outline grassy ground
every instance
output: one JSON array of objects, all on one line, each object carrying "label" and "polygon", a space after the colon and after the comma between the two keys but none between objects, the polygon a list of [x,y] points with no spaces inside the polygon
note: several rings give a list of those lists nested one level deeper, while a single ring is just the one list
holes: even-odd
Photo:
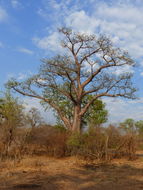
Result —
[{"label": "grassy ground", "polygon": [[15,163],[11,161],[4,162],[0,164],[0,190],[139,190],[143,189],[143,158],[141,157],[134,161],[128,161],[124,159],[115,160],[110,163],[87,163],[82,161],[75,158],[56,159],[44,157],[34,157],[32,158],[27,158],[23,159],[20,163]]}]

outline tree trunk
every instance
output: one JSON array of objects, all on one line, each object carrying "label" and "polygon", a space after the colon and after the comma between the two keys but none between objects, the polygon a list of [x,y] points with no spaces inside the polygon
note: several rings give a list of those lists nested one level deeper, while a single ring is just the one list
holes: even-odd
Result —
[{"label": "tree trunk", "polygon": [[81,126],[82,122],[81,123],[82,119],[82,118],[79,114],[81,109],[80,106],[76,106],[74,110],[74,115],[72,127],[72,131],[75,132],[79,132],[80,134],[81,130]]}]

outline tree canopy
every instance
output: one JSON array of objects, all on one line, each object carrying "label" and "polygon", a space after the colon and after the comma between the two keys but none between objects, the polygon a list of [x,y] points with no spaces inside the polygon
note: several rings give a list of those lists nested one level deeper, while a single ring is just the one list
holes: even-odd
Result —
[{"label": "tree canopy", "polygon": [[18,99],[13,97],[8,90],[7,92],[5,92],[3,97],[0,98],[0,114],[1,118],[0,122],[1,124],[5,123],[7,127],[13,128],[20,127],[22,125],[24,114],[24,109],[23,105],[19,103]]},{"label": "tree canopy", "polygon": [[[105,108],[105,104],[100,100],[95,100],[88,110],[85,114],[83,118],[82,119],[82,126],[87,125],[85,126],[94,125],[92,126],[100,125],[106,122],[107,120],[108,115],[108,111]],[[67,118],[70,120],[73,118],[73,106],[68,99],[65,99],[59,103],[61,104],[59,105],[62,110],[64,110],[64,112]],[[84,101],[82,103],[82,107],[87,104],[88,101],[92,99],[92,95],[87,95],[86,97],[85,95]],[[55,113],[55,114],[57,121],[58,124],[62,125],[63,123],[61,119],[57,113]]]}]

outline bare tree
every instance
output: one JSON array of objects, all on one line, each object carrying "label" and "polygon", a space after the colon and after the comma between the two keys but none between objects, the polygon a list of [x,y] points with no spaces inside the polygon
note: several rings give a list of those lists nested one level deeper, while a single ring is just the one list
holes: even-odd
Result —
[{"label": "bare tree", "polygon": [[38,111],[39,110],[33,107],[28,111],[26,118],[27,123],[30,124],[31,127],[34,128],[40,126],[42,124],[44,124],[44,121],[42,117],[40,112]]},{"label": "bare tree", "polygon": [[[134,61],[130,57],[127,52],[121,50],[121,49],[113,47],[112,43],[107,37],[103,36],[98,37],[98,38],[94,35],[90,35],[75,33],[69,29],[63,28],[58,31],[65,37],[61,44],[65,55],[59,55],[51,59],[42,59],[43,64],[41,66],[38,74],[34,76],[23,82],[18,82],[14,79],[8,82],[9,87],[21,94],[27,96],[37,98],[45,103],[49,105],[56,111],[66,127],[70,130],[75,131],[80,131],[81,127],[81,121],[88,109],[92,104],[96,100],[102,97],[114,97],[135,98],[134,93],[136,89],[132,87],[132,83],[131,80],[132,74],[128,73],[120,74],[120,71],[116,74],[119,69],[127,65],[134,65]],[[73,115],[70,119],[65,116],[64,111],[60,105],[63,99],[68,99],[73,106],[73,110],[72,111]],[[90,95],[88,94],[92,94],[92,99],[87,102],[86,105],[82,106],[85,96]]]}]

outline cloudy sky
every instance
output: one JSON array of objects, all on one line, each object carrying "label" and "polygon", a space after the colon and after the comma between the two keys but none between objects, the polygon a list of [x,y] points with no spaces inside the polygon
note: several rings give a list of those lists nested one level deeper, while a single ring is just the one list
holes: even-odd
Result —
[{"label": "cloudy sky", "polygon": [[[59,44],[60,37],[56,29],[62,26],[70,27],[76,31],[85,32],[89,34],[105,34],[111,38],[115,46],[120,47],[128,51],[136,63],[137,67],[133,68],[127,67],[117,72],[130,72],[134,73],[133,83],[139,89],[137,93],[139,99],[135,100],[129,100],[104,98],[109,112],[109,122],[118,122],[131,117],[137,120],[143,119],[143,0],[0,0],[0,69],[0,88],[2,91],[4,87],[3,84],[11,77],[15,77],[20,80],[24,79],[36,72],[39,67],[41,58],[48,57],[61,51]],[[26,98],[27,103],[39,107],[39,103],[35,103],[35,100],[27,100]],[[48,112],[50,123],[54,121],[52,114]]]}]

